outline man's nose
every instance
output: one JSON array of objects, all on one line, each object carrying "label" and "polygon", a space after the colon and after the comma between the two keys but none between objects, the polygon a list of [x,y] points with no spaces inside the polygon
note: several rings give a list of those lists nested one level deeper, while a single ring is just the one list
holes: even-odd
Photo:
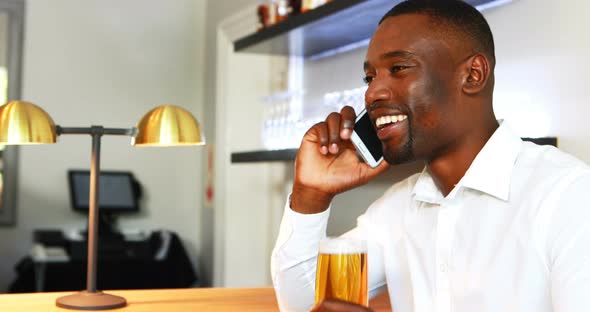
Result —
[{"label": "man's nose", "polygon": [[369,106],[379,101],[390,101],[393,95],[392,90],[389,85],[382,81],[374,80],[369,85],[365,94],[365,102],[367,106]]}]

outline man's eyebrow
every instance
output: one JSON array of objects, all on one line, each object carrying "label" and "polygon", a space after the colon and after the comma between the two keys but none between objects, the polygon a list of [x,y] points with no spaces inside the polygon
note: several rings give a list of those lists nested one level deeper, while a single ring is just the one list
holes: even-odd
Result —
[{"label": "man's eyebrow", "polygon": [[[412,53],[407,51],[395,50],[396,51],[392,51],[384,53],[378,57],[382,60],[396,57],[409,59],[414,57],[416,56]],[[371,64],[367,61],[365,61],[363,65],[363,67],[365,70],[369,68]]]},{"label": "man's eyebrow", "polygon": [[386,59],[395,57],[408,58],[413,58],[414,56],[414,54],[410,52],[406,51],[397,50],[393,51],[387,52],[380,56],[380,59]]}]

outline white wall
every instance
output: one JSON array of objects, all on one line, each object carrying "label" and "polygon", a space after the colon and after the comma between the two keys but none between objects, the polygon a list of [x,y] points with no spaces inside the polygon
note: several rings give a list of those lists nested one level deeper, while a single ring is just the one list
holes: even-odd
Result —
[{"label": "white wall", "polygon": [[[496,74],[495,106],[498,116],[507,119],[522,136],[558,136],[560,148],[590,163],[590,126],[582,120],[590,111],[589,96],[586,92],[588,83],[585,75],[590,69],[590,62],[586,57],[590,49],[590,38],[582,32],[590,27],[590,22],[584,14],[590,9],[590,4],[581,0],[571,0],[566,3],[552,0],[515,0],[510,4],[486,11],[484,15],[488,18],[496,39],[498,64]],[[268,230],[262,230],[249,225],[250,220],[268,219],[268,209],[260,209],[264,197],[283,194],[286,188],[284,181],[268,180],[266,174],[268,164],[240,165],[240,170],[259,170],[259,180],[245,180],[229,182],[247,184],[243,190],[247,190],[256,200],[238,202],[244,216],[226,220],[225,228],[238,229],[245,234],[241,237],[231,234],[232,241],[225,241],[230,246],[237,246],[235,252],[227,248],[223,270],[230,272],[248,271],[248,275],[253,284],[263,280],[268,274],[267,263],[258,261],[259,255],[253,256],[246,254],[252,250],[237,248],[251,241],[265,241]],[[305,86],[308,92],[317,93],[353,88],[361,85],[362,71],[365,48],[357,50],[328,59],[305,62]],[[421,164],[415,163],[394,168],[387,174],[369,185],[339,196],[335,199],[333,212],[328,230],[329,234],[339,234],[354,226],[356,217],[393,182],[421,169]],[[225,140],[233,144],[229,149],[247,146],[257,147],[259,137],[238,136],[239,140],[232,138],[218,138],[218,142]],[[254,121],[249,125],[242,120],[234,129],[232,124],[225,125],[232,131],[248,131],[257,127],[257,117],[246,117]],[[238,277],[227,276],[221,282],[231,285],[247,286],[248,282]],[[238,87],[221,90],[231,97],[239,97],[241,91]],[[246,198],[242,193],[226,193],[224,197],[235,202],[237,198]],[[271,169],[288,172],[287,180],[292,178],[292,166],[282,164],[282,168]],[[247,111],[252,116],[262,113],[262,107],[250,106]],[[225,177],[243,174],[227,171]],[[235,56],[247,62],[247,57]],[[269,249],[262,251],[268,257]],[[270,230],[276,224],[269,224]],[[246,105],[255,105],[248,101]],[[220,4],[225,1],[215,1]]]},{"label": "white wall", "polygon": [[[222,202],[231,195],[223,190],[219,185],[218,181],[222,173],[220,169],[227,166],[229,159],[227,154],[218,153],[218,149],[226,148],[231,150],[232,146],[225,146],[227,142],[218,139],[217,128],[225,125],[216,125],[215,119],[222,118],[219,114],[219,108],[215,106],[218,101],[217,94],[234,94],[238,96],[241,89],[235,90],[228,90],[217,84],[220,69],[217,63],[220,55],[224,55],[229,51],[219,51],[220,45],[231,51],[230,42],[218,43],[218,32],[223,21],[241,12],[246,12],[246,19],[255,17],[255,11],[251,9],[259,0],[244,0],[240,1],[226,0],[211,0],[207,3],[206,18],[206,50],[207,60],[205,68],[206,73],[205,88],[205,101],[204,112],[205,120],[203,124],[208,135],[209,146],[213,148],[211,152],[213,164],[215,169],[213,174],[215,178],[214,199],[212,203],[207,203],[201,211],[201,218],[202,222],[201,233],[202,240],[201,265],[206,274],[207,282],[216,286],[225,286],[224,274],[226,265],[225,249],[226,247],[224,206]],[[228,71],[235,70],[229,67]],[[256,69],[252,74],[257,74]]]},{"label": "white wall", "polygon": [[[262,97],[276,91],[282,91],[285,85],[277,82],[275,78],[285,74],[287,60],[285,56],[272,57],[261,55],[233,52],[232,40],[248,34],[255,29],[255,7],[248,7],[236,15],[224,19],[218,29],[217,46],[218,66],[216,70],[217,78],[216,110],[215,115],[217,143],[216,150],[216,187],[219,195],[215,202],[215,283],[226,287],[261,286],[270,285],[269,256],[275,237],[274,219],[279,217],[284,195],[281,188],[285,183],[285,165],[264,163],[252,164],[240,164],[230,163],[231,152],[254,150],[262,149],[261,134],[263,115]],[[249,268],[248,264],[254,264],[254,269]],[[273,188],[273,191],[259,192]]]},{"label": "white wall", "polygon": [[[85,127],[96,124],[111,127],[129,127],[134,125],[145,112],[160,104],[175,104],[190,110],[198,119],[202,120],[203,102],[205,1],[183,0],[168,1],[118,0],[27,0],[23,68],[23,98],[42,106],[59,125]],[[145,189],[141,216],[124,218],[120,223],[125,228],[148,229],[170,229],[176,231],[184,241],[192,259],[196,265],[200,246],[200,212],[202,188],[201,165],[205,151],[202,147],[164,148],[133,148],[128,137],[104,136],[102,142],[101,169],[132,170]],[[85,219],[71,212],[65,172],[70,168],[89,169],[90,157],[90,137],[60,136],[58,144],[47,146],[26,146],[21,148],[20,155],[18,193],[18,218],[16,228],[0,228],[0,247],[2,258],[0,265],[0,290],[5,288],[14,276],[13,266],[19,258],[27,254],[31,246],[31,231],[37,228],[85,228]]]},{"label": "white wall", "polygon": [[[272,195],[283,190],[272,189],[278,185],[271,182],[272,171],[281,173],[283,164],[274,166],[267,163],[237,164],[227,163],[226,169],[224,215],[222,219],[224,246],[216,246],[224,249],[223,276],[223,285],[229,287],[264,286],[270,284],[269,265],[269,252],[272,245],[272,226],[273,206]],[[227,95],[226,102],[228,106],[222,124],[230,126],[225,134],[227,144],[230,148],[226,150],[225,155],[232,152],[248,150],[259,150],[262,146],[259,135],[262,123],[262,116],[259,112],[260,97],[271,92],[268,83],[269,64],[268,57],[244,54],[233,54],[229,63],[232,73],[228,80],[229,90],[240,90]],[[255,269],[248,268],[250,263],[255,265]],[[261,192],[261,190],[273,190]]]},{"label": "white wall", "polygon": [[585,118],[590,112],[590,95],[587,91],[590,81],[586,76],[590,69],[590,38],[584,31],[590,28],[590,21],[587,16],[590,3],[582,0],[557,1],[543,0],[515,0],[512,4],[485,13],[495,35],[498,64],[496,74],[495,108],[499,116],[506,118],[524,136],[544,135],[557,136],[560,149],[572,154],[590,164],[590,125]]}]

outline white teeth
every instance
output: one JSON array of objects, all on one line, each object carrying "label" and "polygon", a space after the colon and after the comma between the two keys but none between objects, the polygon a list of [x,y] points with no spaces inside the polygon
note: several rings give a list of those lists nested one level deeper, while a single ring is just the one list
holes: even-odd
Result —
[{"label": "white teeth", "polygon": [[384,116],[377,118],[376,123],[376,125],[378,128],[387,124],[394,123],[396,123],[404,120],[407,119],[407,115],[392,115],[388,116]]}]

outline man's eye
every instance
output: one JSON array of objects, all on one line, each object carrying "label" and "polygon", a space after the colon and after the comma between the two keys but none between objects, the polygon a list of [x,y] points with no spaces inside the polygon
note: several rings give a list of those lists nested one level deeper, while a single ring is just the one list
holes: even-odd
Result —
[{"label": "man's eye", "polygon": [[370,76],[367,76],[363,77],[363,80],[365,84],[369,84],[373,79],[374,78]]},{"label": "man's eye", "polygon": [[396,72],[401,71],[405,69],[409,68],[409,66],[401,65],[395,65],[397,66],[393,66],[390,68],[391,72],[395,73]]}]

